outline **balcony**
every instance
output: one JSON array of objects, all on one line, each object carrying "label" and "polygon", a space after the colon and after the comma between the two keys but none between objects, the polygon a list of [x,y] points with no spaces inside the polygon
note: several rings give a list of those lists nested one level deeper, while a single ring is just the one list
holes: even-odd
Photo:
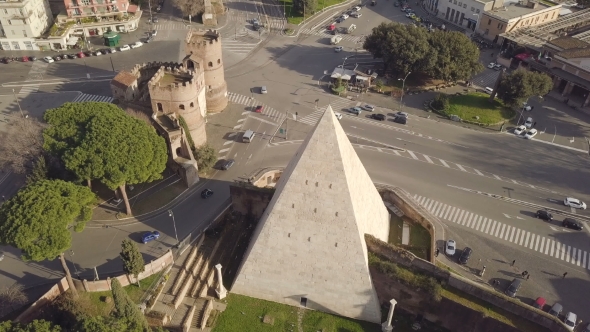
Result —
[{"label": "balcony", "polygon": [[23,12],[16,14],[12,15],[11,18],[12,19],[26,19],[30,17],[34,14],[32,10],[27,11],[29,12]]}]

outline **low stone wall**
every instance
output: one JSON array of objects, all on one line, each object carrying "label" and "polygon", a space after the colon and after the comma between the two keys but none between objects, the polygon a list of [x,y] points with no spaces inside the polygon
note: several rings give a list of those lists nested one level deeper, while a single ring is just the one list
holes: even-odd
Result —
[{"label": "low stone wall", "polygon": [[259,188],[246,183],[236,183],[230,186],[230,193],[233,210],[240,213],[243,215],[248,216],[256,220],[261,217],[269,203],[274,193],[274,189],[263,188]]},{"label": "low stone wall", "polygon": [[33,314],[47,304],[51,302],[69,289],[69,285],[65,277],[56,282],[58,283],[50,288],[50,290],[44,294],[36,301],[32,304],[22,313],[13,321],[21,323],[25,324],[29,322]]},{"label": "low stone wall", "polygon": [[448,270],[440,268],[433,264],[419,258],[407,251],[390,244],[381,241],[370,235],[365,235],[368,251],[373,253],[382,258],[403,266],[413,271],[435,277],[441,282],[445,282],[449,286],[457,289],[513,314],[520,316],[553,332],[566,332],[567,330],[561,321],[545,312],[536,309],[520,301],[508,297],[501,293],[486,288],[481,285],[459,275],[450,273]]},{"label": "low stone wall", "polygon": [[431,239],[431,243],[429,256],[431,262],[435,262],[434,253],[436,246],[435,242],[436,240],[436,232],[434,222],[441,224],[437,217],[420,205],[404,190],[397,187],[381,186],[377,185],[377,188],[383,200],[383,201],[391,203],[400,209],[406,216],[422,226],[430,233]]}]

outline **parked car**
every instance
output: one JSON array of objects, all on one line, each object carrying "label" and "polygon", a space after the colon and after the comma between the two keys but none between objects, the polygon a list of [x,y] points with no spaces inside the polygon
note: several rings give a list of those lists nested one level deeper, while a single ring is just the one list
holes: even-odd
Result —
[{"label": "parked car", "polygon": [[47,56],[43,58],[44,61],[48,63],[53,63],[54,61],[55,60],[51,57]]},{"label": "parked car", "polygon": [[363,15],[362,14],[358,12],[354,12],[349,16],[351,16],[355,18],[359,18]]},{"label": "parked car", "polygon": [[79,58],[84,58],[86,55],[85,56],[84,52],[78,52],[77,55]]},{"label": "parked car", "polygon": [[360,107],[351,107],[349,111],[354,114],[359,115],[361,114],[362,110]]},{"label": "parked car", "polygon": [[553,316],[558,317],[561,312],[562,312],[563,308],[563,307],[561,304],[557,303],[555,303],[551,308],[548,313]]},{"label": "parked car", "polygon": [[62,60],[64,56],[58,55],[57,55],[52,58],[56,61],[60,61]]},{"label": "parked car", "polygon": [[261,94],[267,94],[268,92],[267,88],[266,86],[262,86],[261,89]]},{"label": "parked car", "polygon": [[206,199],[212,196],[215,193],[210,189],[204,189],[201,193],[201,197],[204,199]]},{"label": "parked car", "polygon": [[131,49],[129,45],[124,45],[120,47],[119,50],[122,51],[127,51]]},{"label": "parked car", "polygon": [[532,117],[528,117],[525,122],[525,124],[524,124],[526,128],[531,128],[534,122]]},{"label": "parked car", "polygon": [[144,45],[143,44],[143,43],[139,41],[138,41],[134,43],[129,45],[132,49],[138,48]]},{"label": "parked car", "polygon": [[343,116],[341,115],[343,114],[338,113],[334,113],[337,119],[340,120],[341,120]]},{"label": "parked car", "polygon": [[102,55],[102,52],[98,50],[96,51],[94,51],[93,54],[94,56],[98,56]]},{"label": "parked car", "polygon": [[400,112],[398,112],[394,115],[397,117],[401,117],[408,118],[409,116],[409,114],[408,113],[399,111]]},{"label": "parked car", "polygon": [[345,13],[346,14],[342,14],[341,17],[344,21],[345,20],[350,17],[349,16],[349,15]]},{"label": "parked car", "polygon": [[553,219],[553,218],[552,214],[545,210],[538,210],[535,215],[535,217],[540,219],[548,221],[552,221]]},{"label": "parked car", "polygon": [[564,318],[564,322],[568,330],[573,331],[574,331],[577,321],[577,316],[576,314],[572,312],[568,312],[565,316]]},{"label": "parked car", "polygon": [[400,124],[405,124],[403,125],[407,124],[407,118],[403,117],[396,116],[393,121]]},{"label": "parked car", "polygon": [[334,49],[336,53],[337,51],[337,53],[342,51],[343,49],[343,47],[342,46],[338,46]]},{"label": "parked car", "polygon": [[72,53],[73,54],[68,54],[66,55],[68,59],[76,59],[77,57],[77,55]]},{"label": "parked car", "polygon": [[373,105],[367,104],[363,106],[364,109],[368,111],[372,112],[376,109],[375,108]]},{"label": "parked car", "polygon": [[152,232],[148,232],[143,234],[142,237],[142,243],[145,244],[149,242],[157,239],[160,237],[160,233],[158,231],[154,231]]},{"label": "parked car", "polygon": [[583,227],[581,223],[572,218],[565,218],[562,223],[562,226],[568,228],[570,228],[576,230],[582,230],[583,228]]},{"label": "parked car", "polygon": [[522,279],[518,278],[515,278],[510,284],[507,289],[506,288],[505,294],[511,297],[515,297],[522,284]]},{"label": "parked car", "polygon": [[524,133],[525,133],[527,128],[523,125],[521,125],[517,127],[514,130],[514,134],[516,135],[520,135]]},{"label": "parked car", "polygon": [[221,167],[222,170],[227,170],[232,167],[235,163],[235,161],[234,159],[230,159],[225,161],[224,161]]},{"label": "parked car", "polygon": [[542,297],[538,297],[533,304],[533,308],[534,307],[538,309],[543,310],[544,307],[546,303],[546,300]]},{"label": "parked car", "polygon": [[117,52],[116,48],[110,48],[109,53],[112,53],[110,54],[115,53]]},{"label": "parked car", "polygon": [[27,56],[21,57],[21,62],[29,62],[29,57]]},{"label": "parked car", "polygon": [[336,28],[337,27],[333,24],[330,24],[327,28],[328,31],[334,31]]},{"label": "parked car", "polygon": [[155,37],[156,35],[157,37],[157,30],[153,30],[151,33],[151,35]]},{"label": "parked car", "polygon": [[34,56],[30,56],[29,59],[31,61],[37,61],[37,58]]},{"label": "parked car", "polygon": [[445,252],[448,256],[452,256],[455,254],[456,250],[456,243],[455,241],[450,239],[451,240],[447,240],[445,247]]},{"label": "parked car", "polygon": [[535,128],[528,130],[525,135],[524,137],[527,139],[531,139],[535,137],[536,136],[538,132],[537,129],[533,129]]},{"label": "parked car", "polygon": [[86,52],[83,52],[86,57],[90,57],[93,56],[93,52],[89,51],[84,51]]},{"label": "parked car", "polygon": [[586,203],[583,202],[575,198],[569,197],[568,197],[564,199],[564,205],[572,207],[576,209],[581,209],[585,210],[586,208]]},{"label": "parked car", "polygon": [[351,10],[354,11],[356,12],[361,10],[361,6],[356,6]]},{"label": "parked car", "polygon": [[385,115],[377,113],[378,114],[371,114],[371,118],[381,121],[387,120],[386,119]]},{"label": "parked car", "polygon": [[472,254],[473,250],[470,248],[469,247],[465,247],[463,250],[459,259],[459,263],[462,264],[467,264]]},{"label": "parked car", "polygon": [[496,64],[492,62],[493,63],[489,63],[487,67],[487,68],[492,69],[494,69]]}]

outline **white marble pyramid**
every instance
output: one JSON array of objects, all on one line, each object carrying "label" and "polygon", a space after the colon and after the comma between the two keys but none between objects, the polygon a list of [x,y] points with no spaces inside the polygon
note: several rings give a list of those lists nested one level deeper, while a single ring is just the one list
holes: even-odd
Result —
[{"label": "white marble pyramid", "polygon": [[330,107],[329,106],[323,116],[304,142],[283,173],[276,186],[276,192],[259,222],[231,290],[235,293],[276,302],[323,311],[357,319],[378,323],[381,317],[378,299],[369,273],[367,252],[364,234],[368,233],[384,241],[388,241],[389,227],[389,214],[374,185]]}]

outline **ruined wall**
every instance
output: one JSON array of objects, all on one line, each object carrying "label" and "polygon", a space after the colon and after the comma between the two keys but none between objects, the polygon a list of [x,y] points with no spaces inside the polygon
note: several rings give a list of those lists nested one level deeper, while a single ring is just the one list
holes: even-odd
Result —
[{"label": "ruined wall", "polygon": [[233,209],[245,216],[250,216],[256,220],[260,219],[271,199],[274,193],[274,190],[265,188],[258,188],[247,184],[237,183],[230,186],[230,195]]}]

